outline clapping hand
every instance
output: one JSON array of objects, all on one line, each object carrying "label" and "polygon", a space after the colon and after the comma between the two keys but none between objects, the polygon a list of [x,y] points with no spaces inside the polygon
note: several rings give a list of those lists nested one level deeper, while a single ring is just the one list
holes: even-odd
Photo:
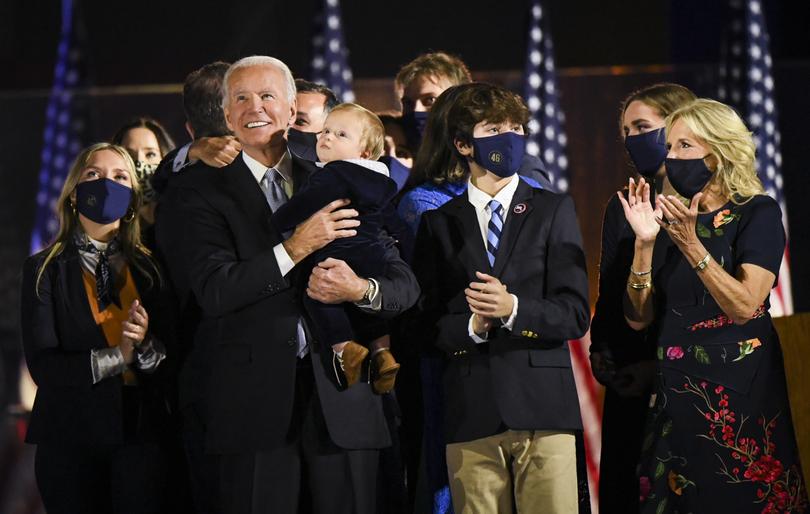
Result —
[{"label": "clapping hand", "polygon": [[135,347],[142,343],[146,335],[148,328],[148,314],[138,300],[134,300],[130,307],[128,320],[122,323],[122,327],[123,331],[120,346],[124,359],[127,364],[131,363],[134,359]]},{"label": "clapping hand", "polygon": [[696,233],[696,227],[698,212],[698,206],[703,193],[699,192],[692,198],[690,206],[688,208],[674,196],[659,196],[660,206],[666,220],[658,220],[658,224],[665,229],[674,243],[683,250],[687,245],[694,244],[698,241]]},{"label": "clapping hand", "polygon": [[628,187],[629,191],[627,200],[621,192],[617,192],[618,196],[623,208],[625,216],[627,220],[634,232],[637,239],[642,242],[653,242],[655,239],[660,229],[660,221],[662,217],[662,212],[660,206],[655,209],[650,200],[650,185],[642,177],[637,186],[633,178],[630,177]]},{"label": "clapping hand", "polygon": [[490,319],[505,318],[511,316],[514,305],[514,300],[512,296],[508,291],[506,286],[495,277],[480,272],[476,272],[476,276],[483,282],[472,282],[464,292],[471,311],[479,317],[492,318]]}]

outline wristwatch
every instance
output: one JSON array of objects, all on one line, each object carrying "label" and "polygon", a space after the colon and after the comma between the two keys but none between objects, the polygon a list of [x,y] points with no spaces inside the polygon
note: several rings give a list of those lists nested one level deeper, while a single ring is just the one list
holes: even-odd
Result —
[{"label": "wristwatch", "polygon": [[693,269],[698,272],[702,271],[706,269],[711,258],[711,254],[707,253],[694,267]]},{"label": "wristwatch", "polygon": [[368,279],[368,285],[366,290],[361,300],[356,303],[362,305],[370,305],[376,293],[377,287],[374,280]]}]

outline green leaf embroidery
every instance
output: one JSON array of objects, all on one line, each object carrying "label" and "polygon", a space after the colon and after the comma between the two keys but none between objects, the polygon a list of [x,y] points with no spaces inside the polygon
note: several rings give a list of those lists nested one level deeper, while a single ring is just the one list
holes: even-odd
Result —
[{"label": "green leaf embroidery", "polygon": [[694,354],[697,361],[702,364],[706,365],[710,364],[711,361],[709,356],[705,349],[701,346],[696,345],[694,348]]},{"label": "green leaf embroidery", "polygon": [[699,223],[697,224],[696,225],[696,231],[699,237],[707,238],[711,238],[712,234],[707,227]]},{"label": "green leaf embroidery", "polygon": [[663,428],[662,429],[662,437],[666,437],[667,436],[671,433],[673,424],[671,420],[667,420],[664,424]]},{"label": "green leaf embroidery", "polygon": [[655,479],[657,480],[662,477],[665,472],[665,467],[664,463],[659,461],[656,468],[655,473]]},{"label": "green leaf embroidery", "polygon": [[741,360],[752,353],[760,344],[759,339],[751,339],[738,343],[740,355],[731,362],[736,362]]},{"label": "green leaf embroidery", "polygon": [[657,356],[658,360],[663,360],[664,353],[663,352],[663,347],[658,347],[657,352]]},{"label": "green leaf embroidery", "polygon": [[720,236],[722,236],[724,233],[722,229],[720,228],[718,228],[714,230],[715,235]]},{"label": "green leaf embroidery", "polygon": [[657,509],[656,510],[656,514],[662,514],[665,512],[667,503],[667,498],[664,498],[658,505]]}]

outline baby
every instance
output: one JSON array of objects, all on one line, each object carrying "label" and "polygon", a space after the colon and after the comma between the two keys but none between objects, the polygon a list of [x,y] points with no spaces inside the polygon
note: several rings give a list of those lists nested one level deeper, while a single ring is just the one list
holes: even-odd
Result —
[{"label": "baby", "polygon": [[[384,147],[384,129],[380,120],[375,114],[356,104],[348,103],[336,106],[327,117],[316,148],[322,169],[312,174],[305,186],[273,214],[273,223],[282,233],[291,230],[329,202],[343,198],[351,199],[351,207],[359,212],[360,225],[355,236],[335,240],[311,255],[304,265],[313,266],[329,257],[344,260],[358,276],[369,277],[378,276],[383,272],[386,249],[379,237],[383,224],[383,212],[398,190],[385,164],[377,161]],[[315,326],[319,340],[332,346],[331,363],[339,384],[347,388],[360,380],[363,362],[370,351],[358,340],[371,341],[373,382],[374,390],[379,393],[389,392],[393,387],[399,366],[390,352],[385,322],[363,314],[351,304],[328,305],[316,301],[304,295],[303,303]],[[377,282],[370,282],[372,289]]]}]

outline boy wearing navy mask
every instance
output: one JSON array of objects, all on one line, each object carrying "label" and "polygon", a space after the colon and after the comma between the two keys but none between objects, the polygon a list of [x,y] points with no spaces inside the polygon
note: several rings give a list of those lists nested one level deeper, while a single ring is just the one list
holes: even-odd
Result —
[{"label": "boy wearing navy mask", "polygon": [[584,255],[572,198],[530,186],[516,175],[525,151],[524,127],[530,114],[520,97],[500,87],[480,83],[463,92],[448,113],[446,140],[471,170],[467,193],[422,216],[413,266],[423,292],[417,315],[419,329],[425,331],[415,339],[433,343],[447,358],[444,382],[446,455],[451,493],[455,512],[577,512],[577,481],[574,431],[582,428],[567,341],[581,337],[587,329],[590,316]]}]

